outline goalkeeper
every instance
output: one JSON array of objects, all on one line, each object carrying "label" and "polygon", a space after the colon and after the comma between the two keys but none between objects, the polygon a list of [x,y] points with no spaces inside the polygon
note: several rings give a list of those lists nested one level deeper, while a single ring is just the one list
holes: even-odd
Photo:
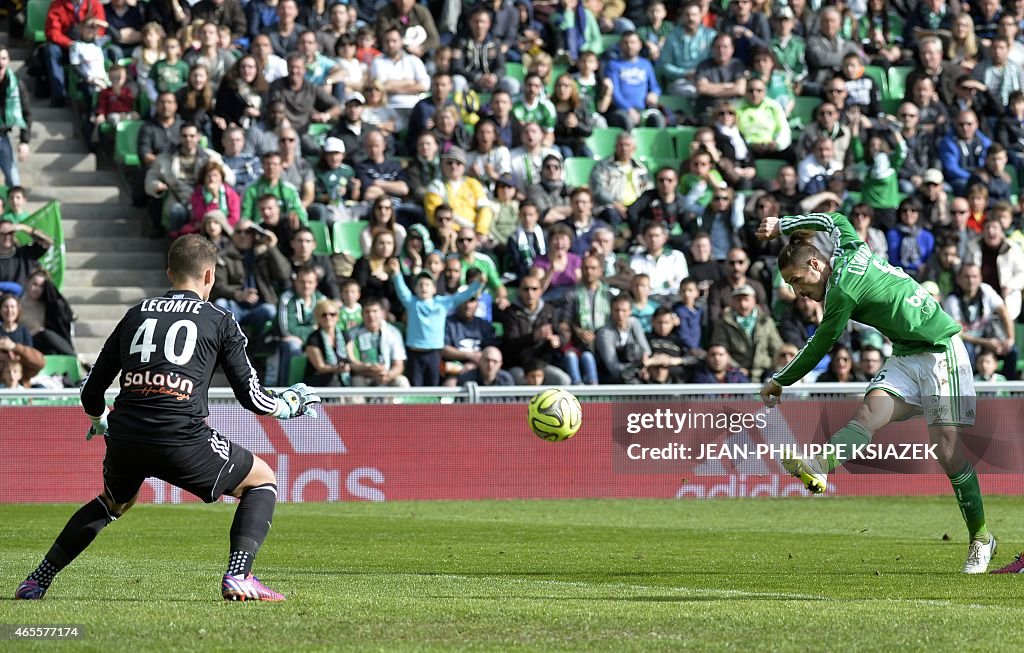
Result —
[{"label": "goalkeeper", "polygon": [[[42,599],[55,575],[81,554],[105,526],[118,519],[135,503],[146,477],[157,477],[211,503],[226,493],[239,499],[230,532],[230,564],[221,582],[224,600],[281,601],[286,597],[262,584],[251,572],[253,561],[270,528],[277,497],[276,478],[267,463],[206,425],[208,387],[217,364],[222,367],[239,402],[253,413],[287,419],[301,415],[317,416],[311,405],[321,400],[301,383],[279,394],[263,388],[245,353],[246,339],[231,314],[207,302],[214,280],[217,252],[212,242],[193,234],[175,240],[168,253],[168,275],[173,288],[161,297],[146,299],[129,309],[106,342],[81,391],[81,402],[93,425],[87,436],[105,435],[106,451],[103,466],[103,492],[74,513],[39,565],[16,590],[17,599]],[[103,395],[116,377],[121,388],[109,417]]]},{"label": "goalkeeper", "polygon": [[[796,357],[764,384],[760,395],[768,407],[778,404],[782,389],[806,375],[831,348],[851,319],[877,328],[893,342],[894,353],[871,381],[864,400],[849,423],[831,438],[830,444],[845,445],[840,451],[850,452],[854,445],[869,443],[874,433],[889,423],[924,414],[939,462],[950,480],[969,533],[970,545],[962,573],[983,574],[996,550],[996,542],[987,529],[979,480],[971,463],[964,457],[960,444],[960,428],[974,424],[976,399],[970,362],[959,334],[960,325],[944,312],[927,291],[901,269],[873,254],[860,239],[846,217],[838,213],[816,213],[786,217],[764,217],[756,234],[761,241],[791,234],[790,242],[780,253],[778,264],[782,276],[798,294],[823,303],[824,313],[821,324]],[[831,456],[819,459],[786,459],[782,465],[814,494],[826,490],[827,475],[846,460]],[[810,242],[814,231],[830,234],[836,248],[829,259]]]}]

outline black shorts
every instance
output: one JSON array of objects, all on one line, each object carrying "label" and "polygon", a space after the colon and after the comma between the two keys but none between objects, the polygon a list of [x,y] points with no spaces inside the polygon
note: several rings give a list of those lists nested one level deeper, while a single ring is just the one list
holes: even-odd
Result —
[{"label": "black shorts", "polygon": [[254,463],[254,456],[250,451],[230,441],[211,428],[208,438],[177,446],[111,439],[107,439],[107,449],[103,464],[104,486],[115,503],[126,503],[137,494],[146,478],[155,477],[182,489],[209,503],[217,501],[223,494],[236,488],[248,475]]}]

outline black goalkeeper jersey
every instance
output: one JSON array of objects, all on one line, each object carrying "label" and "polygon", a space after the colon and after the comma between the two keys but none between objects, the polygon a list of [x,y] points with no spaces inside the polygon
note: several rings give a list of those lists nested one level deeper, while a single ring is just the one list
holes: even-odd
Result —
[{"label": "black goalkeeper jersey", "polygon": [[217,365],[221,366],[239,402],[250,411],[262,415],[271,414],[277,405],[274,394],[263,388],[245,352],[246,339],[231,313],[201,299],[195,292],[172,290],[160,297],[147,299],[129,309],[107,340],[82,389],[81,400],[86,414],[98,416],[104,411],[104,393],[115,377],[119,378],[120,391],[108,420],[110,438],[164,444],[184,444],[207,438],[210,431],[204,420],[209,414],[207,396],[211,379]]}]

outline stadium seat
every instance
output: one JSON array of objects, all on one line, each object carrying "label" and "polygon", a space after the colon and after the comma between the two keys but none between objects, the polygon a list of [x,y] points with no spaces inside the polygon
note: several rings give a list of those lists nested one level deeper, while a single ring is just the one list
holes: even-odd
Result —
[{"label": "stadium seat", "polygon": [[811,124],[814,120],[814,114],[817,108],[822,102],[821,98],[805,96],[796,96],[795,103],[792,113],[791,118],[800,120],[801,124],[805,126]]},{"label": "stadium seat", "polygon": [[906,82],[908,77],[913,70],[913,67],[907,66],[893,66],[888,69],[887,99],[903,99],[906,93]]},{"label": "stadium seat", "polygon": [[880,97],[884,98],[889,97],[888,88],[887,73],[884,68],[877,66],[870,65],[865,67],[865,76],[874,80],[880,92]]},{"label": "stadium seat", "polygon": [[363,252],[360,240],[360,236],[362,232],[366,227],[368,223],[361,221],[353,222],[338,222],[333,224],[332,231],[333,252],[337,254],[343,253],[353,256],[357,258],[362,256]]},{"label": "stadium seat", "polygon": [[624,130],[616,126],[606,128],[595,128],[590,136],[585,139],[585,143],[591,151],[595,159],[602,159],[611,156],[614,152],[615,142],[618,135]]},{"label": "stadium seat", "polygon": [[633,129],[631,133],[636,143],[636,154],[641,157],[656,158],[672,158],[676,156],[674,140],[668,130],[660,128],[643,127]]},{"label": "stadium seat", "polygon": [[114,157],[116,163],[125,167],[139,167],[140,163],[138,155],[138,134],[145,121],[139,120],[123,120],[118,123],[116,128]]},{"label": "stadium seat", "polygon": [[690,158],[690,146],[693,141],[698,128],[693,126],[676,126],[667,130],[672,137],[675,154],[673,158],[682,159]]},{"label": "stadium seat", "polygon": [[521,82],[525,80],[525,68],[522,63],[514,62],[506,62],[505,69],[506,76],[517,80]]},{"label": "stadium seat", "polygon": [[35,43],[42,43],[46,41],[45,32],[45,22],[50,2],[47,0],[29,0],[26,9],[26,22],[25,33],[26,37],[31,37]]},{"label": "stadium seat", "polygon": [[774,180],[780,169],[788,163],[784,160],[774,159],[759,159],[755,161],[755,168],[757,173],[757,177],[763,180]]},{"label": "stadium seat", "polygon": [[603,34],[601,37],[602,44],[605,52],[612,50],[620,44],[621,40],[621,35],[617,34]]},{"label": "stadium seat", "polygon": [[550,98],[553,95],[555,82],[559,76],[569,71],[569,66],[562,64],[557,64],[552,66],[551,80],[546,86],[546,90]]},{"label": "stadium seat", "polygon": [[648,169],[649,173],[653,176],[659,169],[666,167],[670,168],[678,173],[684,159],[670,158],[659,158],[657,159],[649,159],[644,162]]},{"label": "stadium seat", "polygon": [[571,157],[565,160],[565,184],[571,188],[579,187],[588,185],[590,173],[597,163],[597,161],[593,159],[585,157]]},{"label": "stadium seat", "polygon": [[316,240],[316,248],[313,254],[322,255],[329,255],[333,253],[330,235],[328,234],[327,227],[324,223],[316,220],[310,220],[307,225],[313,233]]},{"label": "stadium seat", "polygon": [[311,137],[318,147],[322,147],[327,135],[333,127],[333,125],[329,123],[310,123],[308,130],[308,135]]},{"label": "stadium seat", "polygon": [[289,386],[303,381],[307,360],[307,356],[303,355],[299,355],[291,358],[289,366],[287,382]]},{"label": "stadium seat", "polygon": [[881,109],[885,114],[893,116],[897,114],[898,109],[903,100],[898,98],[892,98],[888,99],[883,99],[880,104]]},{"label": "stadium seat", "polygon": [[40,374],[51,376],[57,376],[66,375],[69,381],[77,385],[81,380],[81,371],[80,364],[77,357],[68,355],[45,355],[45,364]]}]

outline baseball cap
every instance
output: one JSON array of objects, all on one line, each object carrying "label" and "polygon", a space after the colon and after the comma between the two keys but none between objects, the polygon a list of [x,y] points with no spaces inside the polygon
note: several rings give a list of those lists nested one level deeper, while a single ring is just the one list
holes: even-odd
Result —
[{"label": "baseball cap", "polygon": [[943,173],[939,170],[934,168],[928,168],[922,176],[923,183],[941,185],[944,181]]},{"label": "baseball cap", "polygon": [[787,6],[783,6],[777,10],[774,14],[779,20],[792,19],[795,17],[793,10]]},{"label": "baseball cap", "polygon": [[502,185],[510,187],[515,187],[513,176],[509,173],[502,173],[496,181],[496,185]]},{"label": "baseball cap", "polygon": [[346,151],[344,143],[340,138],[334,137],[330,137],[326,139],[322,149],[324,153],[345,153]]},{"label": "baseball cap", "polygon": [[455,146],[442,155],[442,159],[454,160],[459,162],[465,164],[467,160],[466,152],[462,148]]},{"label": "baseball cap", "polygon": [[756,292],[749,284],[744,284],[734,289],[732,295],[733,297],[744,296],[749,296],[756,297]]},{"label": "baseball cap", "polygon": [[355,101],[365,105],[366,103],[365,97],[359,92],[353,92],[346,96],[344,100],[345,104]]}]

